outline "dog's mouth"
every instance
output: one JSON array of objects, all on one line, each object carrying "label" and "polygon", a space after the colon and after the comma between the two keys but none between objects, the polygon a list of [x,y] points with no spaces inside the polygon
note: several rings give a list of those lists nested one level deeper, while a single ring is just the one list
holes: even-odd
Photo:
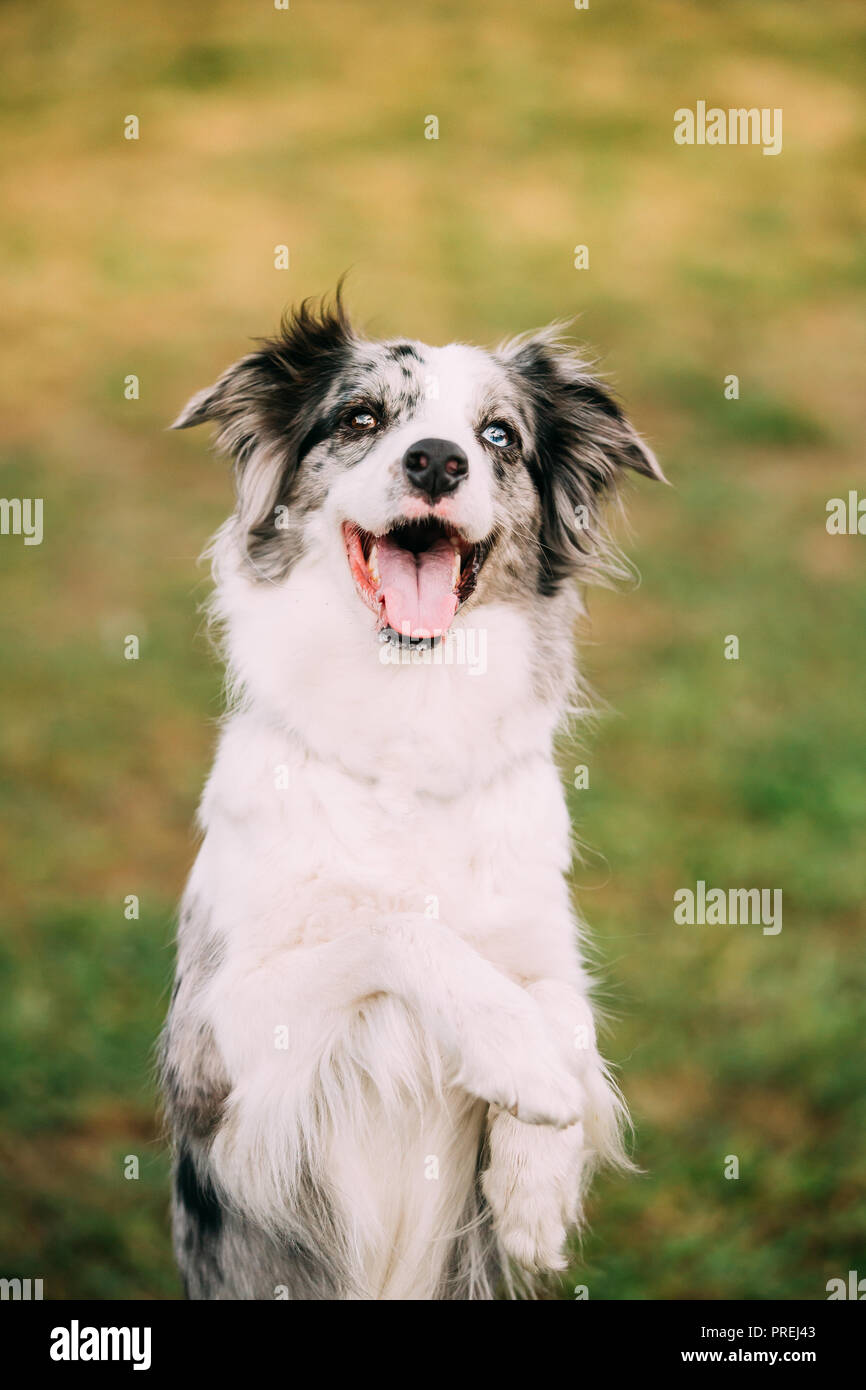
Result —
[{"label": "dog's mouth", "polygon": [[471,596],[492,541],[471,542],[456,528],[433,517],[402,522],[378,537],[352,522],[343,523],[343,533],[348,560],[358,593],[379,619],[379,626],[405,639],[432,639],[446,633],[459,606]]}]

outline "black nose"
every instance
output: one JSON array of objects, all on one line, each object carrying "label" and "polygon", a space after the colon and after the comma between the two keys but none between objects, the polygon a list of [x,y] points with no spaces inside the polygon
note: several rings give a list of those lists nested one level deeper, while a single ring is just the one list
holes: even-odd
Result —
[{"label": "black nose", "polygon": [[407,478],[413,488],[427,496],[433,504],[442,496],[454,491],[468,472],[468,459],[464,451],[451,441],[435,438],[428,438],[419,441],[411,446],[404,455],[403,466]]}]

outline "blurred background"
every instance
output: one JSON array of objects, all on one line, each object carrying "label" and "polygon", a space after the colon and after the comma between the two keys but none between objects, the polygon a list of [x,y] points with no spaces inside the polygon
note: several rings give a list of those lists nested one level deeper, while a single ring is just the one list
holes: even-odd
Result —
[{"label": "blurred background", "polygon": [[[474,4],[291,0],[290,10],[213,0],[5,4],[0,7],[4,259],[0,496],[44,498],[43,545],[2,535],[2,931],[0,1275],[44,1278],[46,1298],[179,1298],[169,1243],[167,1160],[154,1112],[153,1046],[167,1003],[176,902],[195,851],[191,820],[215,739],[221,682],[196,613],[209,585],[195,558],[231,504],[227,465],[208,455],[205,433],[164,434],[184,400],[275,325],[285,304],[331,289],[347,267],[349,309],[373,333],[488,342],[561,316],[579,315],[574,332],[595,347],[674,485],[633,487],[627,548],[642,575],[640,588],[592,594],[582,663],[609,707],[588,741],[563,744],[564,777],[586,761],[591,785],[569,795],[584,854],[574,886],[597,943],[612,1024],[606,1040],[634,1115],[640,1177],[597,1182],[584,1245],[548,1296],[626,1299],[824,1299],[827,1279],[866,1270],[863,915],[866,826],[866,536],[827,535],[826,501],[866,485],[863,460],[864,360],[863,13],[849,0],[620,3],[490,0]],[[673,111],[697,104],[783,108],[784,150],[773,159],[754,147],[677,147]],[[673,892],[696,884],[783,889],[784,928],[674,926]],[[140,636],[140,660],[124,660],[125,635]],[[723,659],[726,635],[739,636],[740,660]],[[123,139],[126,116],[139,117],[139,141]],[[574,269],[574,246],[588,246],[589,269]],[[724,398],[727,375],[739,376],[740,400]],[[129,894],[141,899],[138,921],[123,916]],[[740,1178],[725,1179],[726,1155],[739,1157]],[[275,270],[274,247],[285,244],[290,268]],[[140,378],[139,400],[123,396],[128,375]],[[439,140],[424,139],[427,116],[439,118]]]}]

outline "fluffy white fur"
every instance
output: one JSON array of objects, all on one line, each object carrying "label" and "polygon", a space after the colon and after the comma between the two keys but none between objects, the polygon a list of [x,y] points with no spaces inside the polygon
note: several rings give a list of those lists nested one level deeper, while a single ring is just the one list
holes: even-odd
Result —
[{"label": "fluffy white fur", "polygon": [[570,824],[553,755],[553,738],[568,709],[575,596],[569,589],[546,600],[546,668],[539,681],[537,616],[532,607],[477,598],[453,623],[486,631],[487,671],[420,660],[391,665],[379,659],[374,616],[360,603],[343,553],[339,524],[348,517],[374,533],[392,520],[397,476],[392,465],[414,436],[454,439],[470,453],[472,472],[448,514],[469,535],[485,536],[497,519],[492,467],[470,431],[471,401],[483,384],[485,353],[450,347],[432,356],[439,390],[387,445],[344,473],[309,519],[304,552],[284,581],[254,580],[242,558],[238,520],[226,524],[214,543],[215,615],[223,627],[233,701],[199,813],[205,837],[187,890],[206,926],[215,966],[196,993],[193,1016],[213,1033],[230,1089],[208,1159],[223,1200],[276,1232],[310,1171],[333,1194],[339,1214],[340,1257],[351,1271],[355,1297],[429,1299],[442,1278],[450,1237],[460,1229],[486,1126],[488,1158],[481,1182],[501,1248],[527,1271],[561,1269],[589,1174],[600,1159],[624,1163],[619,1134],[623,1110],[596,1045],[589,991],[566,880],[571,858]]}]

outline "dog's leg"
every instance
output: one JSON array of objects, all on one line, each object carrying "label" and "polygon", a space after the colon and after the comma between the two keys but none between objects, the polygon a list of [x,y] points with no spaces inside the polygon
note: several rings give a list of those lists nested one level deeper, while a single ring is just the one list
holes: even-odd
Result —
[{"label": "dog's leg", "polygon": [[489,1164],[482,1178],[483,1191],[493,1214],[495,1227],[505,1252],[526,1269],[537,1271],[563,1269],[566,1264],[564,1249],[569,1229],[579,1226],[582,1197],[594,1168],[601,1159],[626,1164],[619,1137],[625,1110],[610,1080],[596,1046],[591,1007],[579,991],[559,981],[541,979],[527,988],[542,1010],[563,1054],[569,1054],[584,1093],[580,1121],[559,1131],[543,1126],[529,1127],[501,1109],[491,1109],[488,1125]]},{"label": "dog's leg", "polygon": [[346,1281],[337,1257],[336,1222],[324,1195],[305,1172],[297,1183],[303,1221],[288,1220],[279,1233],[269,1232],[226,1204],[216,1186],[210,1155],[211,1142],[220,1125],[231,1085],[211,1028],[202,1013],[201,993],[222,964],[222,955],[210,937],[208,915],[189,897],[182,911],[178,970],[169,1014],[161,1041],[160,1071],[166,1116],[174,1147],[172,1221],[176,1258],[187,1296],[195,1300],[270,1299],[331,1299],[345,1296]]},{"label": "dog's leg", "polygon": [[305,1240],[295,1228],[295,1234],[270,1232],[221,1202],[209,1175],[210,1168],[207,1155],[183,1144],[175,1157],[172,1219],[176,1257],[187,1297],[192,1300],[334,1300],[346,1297],[347,1283],[338,1259],[330,1253],[340,1248],[323,1236],[321,1211],[315,1218],[316,1231],[311,1231],[310,1206],[322,1206],[321,1193],[309,1189],[304,1216],[308,1229]]},{"label": "dog's leg", "polygon": [[578,1119],[583,1099],[580,1082],[559,1049],[538,1003],[448,929],[419,916],[405,915],[370,929],[357,929],[321,946],[272,951],[265,958],[248,947],[233,952],[208,983],[201,999],[232,1086],[210,1154],[218,1180],[233,1198],[263,1222],[274,1222],[294,1204],[298,1173],[317,1147],[323,1115],[341,1113],[352,1093],[341,1079],[341,1050],[352,1018],[366,999],[390,994],[404,1004],[420,1034],[443,1059],[453,1084],[518,1116],[524,1123],[564,1127]]},{"label": "dog's leg", "polygon": [[557,1044],[543,1010],[528,991],[517,985],[454,933],[437,923],[406,917],[388,926],[385,974],[393,991],[413,1010],[455,1068],[454,1082],[471,1094],[505,1109],[527,1124],[566,1127],[578,1117],[581,1095],[572,1067]]},{"label": "dog's leg", "polygon": [[[249,941],[218,956],[208,972],[187,973],[172,1010],[167,1056],[168,1093],[178,1092],[177,1068],[182,1086],[172,1105],[175,1133],[191,1138],[198,1188],[178,1185],[175,1222],[179,1256],[195,1297],[272,1297],[272,1284],[330,1286],[332,1297],[365,1296],[365,1274],[349,1234],[351,1223],[340,1199],[331,1209],[331,1175],[327,1166],[325,1132],[347,1134],[363,1120],[364,1105],[353,1072],[345,1070],[347,1037],[366,1001],[388,995],[404,1006],[416,1032],[444,1062],[453,1084],[520,1117],[519,1130],[572,1125],[585,1100],[572,1060],[560,1051],[540,1003],[442,925],[421,917],[401,916],[372,929],[357,929],[318,947],[262,950]],[[333,1264],[310,1279],[298,1253],[326,1251]],[[480,1257],[472,1256],[468,1278],[457,1281],[477,1295],[485,1280],[475,1274]],[[206,1099],[209,1071],[215,1072],[213,1100]],[[261,1249],[266,1232],[268,1259]]]},{"label": "dog's leg", "polygon": [[515,984],[446,927],[408,913],[373,930],[358,929],[323,945],[270,954],[267,962],[236,952],[230,968],[216,973],[208,991],[209,1012],[227,1067],[236,1073],[260,1065],[274,1051],[273,1028],[285,1026],[293,1062],[317,1067],[327,1055],[334,1031],[348,1011],[379,994],[393,995],[405,1004],[454,1070],[453,1082],[475,1096],[506,1109],[526,1123],[566,1127],[579,1117],[582,1095],[573,1070],[555,1042],[544,1014],[530,992]]}]

